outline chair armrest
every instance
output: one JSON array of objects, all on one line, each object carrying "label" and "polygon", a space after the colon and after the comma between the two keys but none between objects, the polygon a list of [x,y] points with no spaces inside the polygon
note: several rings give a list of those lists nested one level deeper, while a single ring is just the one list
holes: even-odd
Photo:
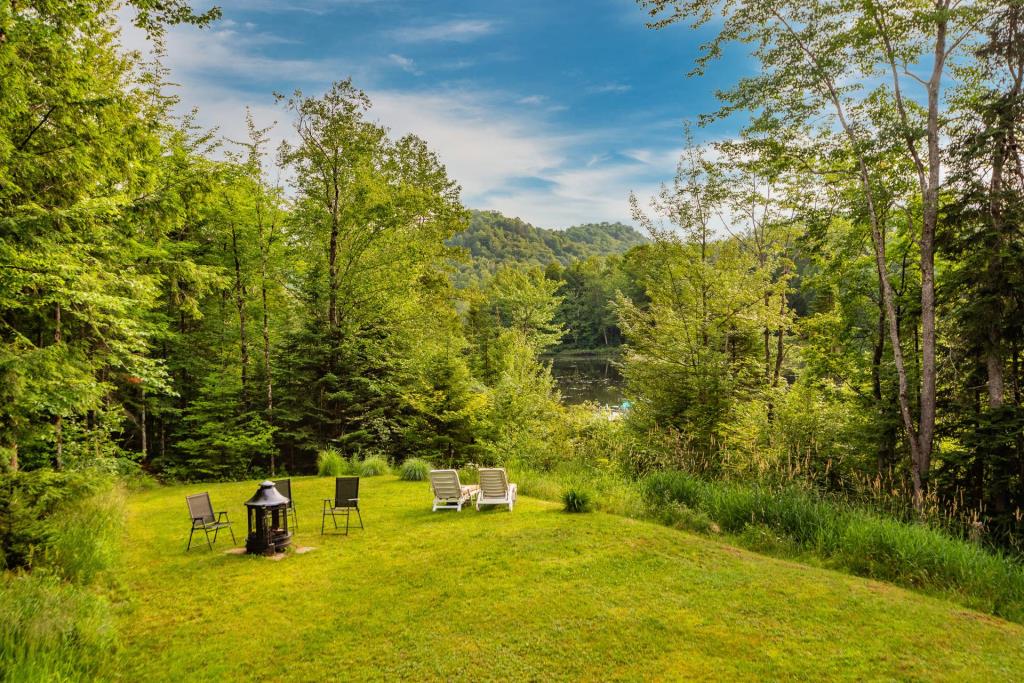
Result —
[{"label": "chair armrest", "polygon": [[221,518],[222,517],[229,521],[228,515],[228,511],[222,511],[218,513],[218,520],[216,521],[220,522]]},{"label": "chair armrest", "polygon": [[350,502],[354,501],[358,501],[359,499],[357,496],[356,498],[352,498],[346,499]]}]

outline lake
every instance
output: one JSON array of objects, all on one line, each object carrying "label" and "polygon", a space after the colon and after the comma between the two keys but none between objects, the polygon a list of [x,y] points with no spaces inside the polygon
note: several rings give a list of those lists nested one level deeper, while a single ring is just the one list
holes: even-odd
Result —
[{"label": "lake", "polygon": [[569,405],[580,404],[587,401],[614,406],[619,405],[623,399],[623,378],[619,369],[614,363],[615,358],[607,355],[563,355],[552,355],[543,359],[552,363],[552,374],[562,395],[562,402]]}]

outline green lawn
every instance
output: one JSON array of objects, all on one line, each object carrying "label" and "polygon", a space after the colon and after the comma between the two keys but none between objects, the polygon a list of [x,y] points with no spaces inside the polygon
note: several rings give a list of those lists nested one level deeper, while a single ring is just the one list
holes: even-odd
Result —
[{"label": "green lawn", "polygon": [[661,526],[606,514],[567,515],[554,504],[521,497],[515,511],[431,512],[428,484],[403,482],[389,476],[362,480],[365,531],[319,536],[319,501],[332,494],[333,480],[306,477],[292,481],[302,529],[296,540],[317,550],[275,562],[263,558],[225,555],[231,539],[209,551],[204,545],[184,553],[189,526],[184,495],[209,489],[216,509],[229,510],[239,542],[244,542],[244,501],[256,490],[255,482],[160,488],[131,496],[122,576],[130,599],[119,615],[124,659],[121,669],[123,680],[535,680],[828,678],[833,679],[1020,680],[1024,672],[1024,627],[885,584],[766,557]]}]

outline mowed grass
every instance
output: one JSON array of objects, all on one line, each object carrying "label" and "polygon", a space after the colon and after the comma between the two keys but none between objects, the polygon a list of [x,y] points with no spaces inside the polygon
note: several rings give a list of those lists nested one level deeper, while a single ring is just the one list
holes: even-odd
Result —
[{"label": "mowed grass", "polygon": [[601,513],[570,515],[559,505],[520,496],[513,514],[501,509],[430,512],[429,484],[385,476],[361,480],[365,531],[319,536],[321,499],[333,495],[332,478],[293,479],[300,529],[295,542],[317,550],[275,562],[264,558],[226,555],[230,536],[209,552],[204,543],[185,553],[189,525],[184,495],[209,489],[216,510],[228,509],[239,543],[245,542],[244,501],[255,491],[256,482],[169,487],[133,494],[128,503],[128,528],[120,574],[131,597],[118,616],[122,649],[117,671],[123,680],[639,680],[792,678],[1017,681],[1024,675],[1024,627],[885,584],[766,557],[658,525]]}]

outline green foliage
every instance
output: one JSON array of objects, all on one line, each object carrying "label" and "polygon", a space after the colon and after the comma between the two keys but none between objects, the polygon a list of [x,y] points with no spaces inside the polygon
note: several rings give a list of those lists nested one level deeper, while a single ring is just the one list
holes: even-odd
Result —
[{"label": "green foliage", "polygon": [[390,473],[390,467],[388,461],[383,457],[376,455],[372,455],[359,462],[354,468],[360,477],[374,477]]},{"label": "green foliage", "polygon": [[424,481],[428,479],[430,470],[434,467],[428,462],[419,458],[409,458],[402,463],[399,470],[399,478],[404,481]]},{"label": "green foliage", "polygon": [[563,491],[562,496],[563,508],[565,512],[574,513],[584,513],[591,511],[591,495],[589,491],[584,488],[578,487],[573,487]]},{"label": "green foliage", "polygon": [[954,595],[971,606],[1013,620],[1024,619],[1024,569],[1015,560],[922,524],[902,522],[881,516],[792,487],[777,488],[721,481],[704,481],[682,472],[660,472],[649,475],[641,483],[644,497],[655,515],[672,517],[674,506],[682,506],[712,521],[725,532],[736,535],[761,550],[795,554],[808,553],[846,571],[936,593]]},{"label": "green foliage", "polygon": [[0,573],[0,611],[5,616],[0,622],[0,660],[3,664],[3,679],[9,681],[53,681],[100,680],[108,676],[112,668],[112,654],[116,646],[116,633],[109,603],[106,599],[81,586],[60,581],[57,577],[43,573],[5,573]]},{"label": "green foliage", "polygon": [[511,218],[494,211],[474,211],[470,215],[468,227],[448,240],[449,245],[466,249],[470,258],[457,264],[456,284],[461,288],[477,285],[507,266],[512,265],[546,267],[556,263],[565,266],[594,257],[610,256],[624,253],[634,246],[645,243],[646,239],[632,227],[619,223],[608,223],[577,225],[564,230],[537,228],[517,218]]},{"label": "green foliage", "polygon": [[0,474],[0,566],[5,569],[45,569],[66,580],[88,583],[113,562],[119,541],[122,497],[111,479],[96,472],[64,473],[46,470]]},{"label": "green foliage", "polygon": [[13,681],[101,679],[110,671],[115,635],[109,602],[89,587],[111,568],[120,554],[124,516],[124,497],[111,478],[97,471],[68,473],[41,470],[0,475],[0,570],[0,599],[0,658],[3,679]]},{"label": "green foliage", "polygon": [[320,450],[317,455],[317,471],[319,476],[324,477],[336,477],[343,476],[349,473],[350,468],[350,464],[336,449],[328,447]]}]

